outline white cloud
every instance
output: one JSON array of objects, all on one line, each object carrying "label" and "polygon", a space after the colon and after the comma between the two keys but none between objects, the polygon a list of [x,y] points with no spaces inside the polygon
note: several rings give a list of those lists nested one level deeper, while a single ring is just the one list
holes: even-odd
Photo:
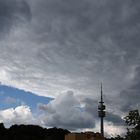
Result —
[{"label": "white cloud", "polygon": [[108,135],[113,137],[119,135],[123,135],[123,137],[126,133],[126,129],[127,130],[124,126],[115,126],[113,123],[107,122],[103,125],[105,125],[105,131],[107,134]]},{"label": "white cloud", "polygon": [[15,108],[4,109],[6,110],[0,110],[0,122],[2,122],[7,126],[9,126],[13,124],[32,124],[36,123],[31,111],[29,107],[27,106],[19,106],[14,109]]}]

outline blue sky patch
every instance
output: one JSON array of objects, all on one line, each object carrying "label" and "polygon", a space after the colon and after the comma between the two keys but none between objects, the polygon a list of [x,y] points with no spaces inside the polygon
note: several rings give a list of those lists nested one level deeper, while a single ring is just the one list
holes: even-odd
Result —
[{"label": "blue sky patch", "polygon": [[13,108],[20,105],[26,105],[30,106],[31,110],[35,110],[37,106],[38,103],[48,104],[49,101],[53,100],[53,98],[46,97],[40,96],[38,96],[30,92],[26,92],[26,91],[11,87],[3,85],[0,85],[0,110],[13,107]]}]

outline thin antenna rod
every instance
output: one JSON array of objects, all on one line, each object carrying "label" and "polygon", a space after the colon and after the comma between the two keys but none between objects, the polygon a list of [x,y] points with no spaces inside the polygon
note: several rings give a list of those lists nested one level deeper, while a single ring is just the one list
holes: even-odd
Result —
[{"label": "thin antenna rod", "polygon": [[103,94],[102,85],[102,81],[101,83],[101,102],[103,102]]}]

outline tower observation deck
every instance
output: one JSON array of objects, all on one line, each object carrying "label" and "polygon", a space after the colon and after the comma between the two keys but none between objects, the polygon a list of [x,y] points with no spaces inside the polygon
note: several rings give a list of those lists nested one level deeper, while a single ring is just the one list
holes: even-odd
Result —
[{"label": "tower observation deck", "polygon": [[98,109],[98,114],[100,118],[100,122],[101,120],[100,125],[101,125],[100,128],[101,135],[104,136],[104,122],[105,112],[106,106],[104,105],[103,96],[102,83],[101,84],[101,98],[99,102]]}]

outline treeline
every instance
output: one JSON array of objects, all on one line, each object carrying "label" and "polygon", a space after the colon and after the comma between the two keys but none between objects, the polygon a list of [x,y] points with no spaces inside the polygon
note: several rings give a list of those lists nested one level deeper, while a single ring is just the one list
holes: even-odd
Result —
[{"label": "treeline", "polygon": [[69,131],[64,129],[58,128],[50,128],[50,129],[39,127],[41,126],[33,125],[14,125],[9,128],[8,129],[4,127],[3,123],[1,123],[0,126],[0,139],[3,140],[64,140],[65,133],[66,134],[70,133]]}]

